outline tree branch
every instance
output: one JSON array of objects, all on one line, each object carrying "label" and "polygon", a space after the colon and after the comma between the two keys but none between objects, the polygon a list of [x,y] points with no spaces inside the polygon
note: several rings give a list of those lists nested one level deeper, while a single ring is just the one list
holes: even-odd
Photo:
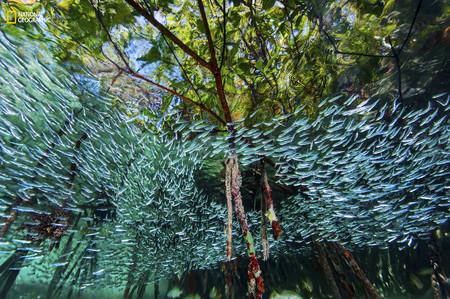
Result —
[{"label": "tree branch", "polygon": [[395,48],[389,35],[388,38],[388,42],[391,48],[393,55],[392,55],[395,60],[396,65],[397,69],[397,81],[398,87],[399,97],[403,102],[402,87],[402,80],[401,67],[400,56],[411,35],[416,20],[422,4],[422,0],[419,0],[419,2],[416,8],[413,19],[410,25],[408,33],[399,49],[397,51]]},{"label": "tree branch", "polygon": [[199,107],[202,110],[210,114],[211,115],[222,124],[226,124],[224,120],[218,115],[213,111],[204,105],[203,103],[197,102],[172,89],[153,81],[145,76],[141,74],[132,71],[128,73],[133,76],[149,83],[176,96],[186,102],[194,105]]},{"label": "tree branch", "polygon": [[331,44],[335,52],[335,53],[343,55],[361,56],[366,57],[388,58],[392,58],[394,56],[392,55],[375,54],[367,53],[363,53],[348,51],[340,51],[334,40],[328,33],[324,28],[322,22],[319,17],[318,23],[319,28],[320,29],[318,30],[323,32]]},{"label": "tree branch", "polygon": [[397,80],[399,97],[401,101],[403,101],[402,88],[402,82],[401,69],[400,56],[399,58],[400,53],[395,50],[395,48],[392,43],[390,36],[388,36],[388,42],[391,48],[395,62],[397,70]]},{"label": "tree branch", "polygon": [[226,122],[216,113],[202,103],[195,101],[172,89],[156,82],[141,74],[133,71],[134,70],[126,70],[122,68],[116,64],[116,68],[117,67],[121,70],[134,77],[142,80],[156,87],[172,94],[178,97],[185,102],[193,105],[199,107],[202,111],[206,112],[222,124],[226,126]]},{"label": "tree branch", "polygon": [[409,30],[407,36],[406,36],[404,41],[398,51],[397,54],[400,55],[403,49],[407,43],[411,35],[413,27],[415,23],[419,12],[421,7],[422,3],[423,0],[419,0],[419,2],[416,9],[412,22],[411,22]]},{"label": "tree branch", "polygon": [[205,33],[207,37],[209,51],[210,51],[211,60],[210,64],[212,73],[213,73],[215,80],[216,88],[221,106],[225,115],[225,119],[227,123],[230,127],[229,126],[230,131],[233,131],[233,127],[232,124],[233,120],[231,114],[226,98],[220,70],[217,63],[214,46],[209,26],[204,6],[202,0],[197,0],[200,12],[205,29]]},{"label": "tree branch", "polygon": [[226,4],[226,0],[223,0],[223,10],[222,8],[223,16],[223,45],[221,55],[221,60],[219,68],[221,70],[223,66],[224,60],[225,62],[226,50],[226,23],[227,19]]},{"label": "tree branch", "polygon": [[211,62],[210,63],[213,69],[212,71],[214,72],[214,67],[217,66],[217,62],[215,53],[214,44],[212,38],[211,33],[208,22],[204,7],[203,2],[202,0],[197,0],[200,12],[205,29],[205,33],[207,38],[208,50],[209,48]]},{"label": "tree branch", "polygon": [[109,31],[104,23],[99,10],[96,8],[92,0],[89,0],[89,1],[91,5],[94,10],[96,17],[104,31],[107,36],[108,40],[112,43],[115,50],[122,60],[127,68],[128,69],[130,69],[129,63],[128,62],[123,54],[120,50],[117,44],[113,41],[112,37],[109,32]]},{"label": "tree branch", "polygon": [[182,50],[187,54],[193,58],[197,63],[208,69],[212,71],[211,65],[197,54],[197,53],[184,43],[162,24],[150,13],[139,4],[133,0],[125,0],[131,6],[145,18],[165,36],[175,43]]},{"label": "tree branch", "polygon": [[178,65],[182,71],[182,74],[183,72],[185,78],[191,86],[192,88],[196,94],[199,100],[201,99],[200,95],[197,88],[194,85],[192,81],[189,77],[186,70],[178,58],[176,54],[176,53],[167,39],[166,39],[164,35],[163,38],[165,42],[168,46]]},{"label": "tree branch", "polygon": [[185,102],[189,103],[198,107],[203,111],[208,113],[221,123],[225,125],[226,123],[219,115],[204,105],[203,103],[197,102],[170,88],[158,83],[139,73],[133,70],[130,66],[124,55],[118,46],[113,40],[110,34],[103,21],[100,13],[91,0],[89,0],[96,14],[96,16],[107,36],[108,40],[112,43],[115,50],[121,59],[125,63],[126,69],[120,66],[106,55],[102,50],[104,57],[117,67],[117,69],[134,77],[142,80],[149,83],[154,86],[165,91],[170,93],[178,97]]}]

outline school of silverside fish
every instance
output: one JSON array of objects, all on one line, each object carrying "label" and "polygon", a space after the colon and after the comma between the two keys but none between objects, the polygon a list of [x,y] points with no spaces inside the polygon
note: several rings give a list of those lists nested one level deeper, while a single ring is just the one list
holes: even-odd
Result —
[{"label": "school of silverside fish", "polygon": [[[217,134],[216,127],[206,122],[176,123],[170,133],[144,132],[113,105],[113,97],[102,94],[98,81],[86,75],[82,80],[68,74],[50,58],[46,51],[30,46],[24,49],[19,41],[0,33],[0,232],[0,261],[16,253],[21,261],[9,265],[14,268],[28,269],[42,282],[52,282],[49,287],[56,289],[65,281],[80,287],[123,286],[131,273],[137,277],[147,271],[153,280],[181,273],[187,269],[210,268],[225,260],[226,203],[222,195],[212,194],[197,183],[197,175],[208,164],[218,160],[220,167],[229,155],[229,137]],[[394,98],[385,99],[336,96],[322,100],[317,118],[309,119],[303,110],[245,128],[243,122],[237,123],[235,142],[242,169],[266,158],[274,162],[276,172],[273,178],[277,183],[300,188],[296,194],[278,202],[276,211],[283,228],[282,240],[269,239],[271,256],[297,252],[312,240],[336,240],[354,247],[371,246],[385,247],[392,243],[413,247],[418,239],[427,238],[430,232],[448,220],[450,215],[449,184],[450,159],[449,94],[441,94],[428,99],[419,107],[409,106]],[[260,212],[249,210],[247,214],[254,234],[257,252],[261,252],[259,234]],[[234,220],[233,255],[243,255],[245,251],[238,224]],[[224,178],[216,175],[208,180],[222,184]]]}]

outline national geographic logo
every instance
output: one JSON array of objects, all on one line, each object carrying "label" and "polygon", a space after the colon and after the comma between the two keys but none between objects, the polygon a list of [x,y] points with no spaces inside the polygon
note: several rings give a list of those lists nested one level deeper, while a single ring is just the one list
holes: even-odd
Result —
[{"label": "national geographic logo", "polygon": [[[6,24],[30,23],[35,23],[46,22],[50,19],[33,11],[21,11],[16,8],[6,5],[0,0],[0,3],[2,3],[2,7],[5,18]],[[5,4],[15,3],[30,6],[39,1],[37,0],[7,0]]]},{"label": "national geographic logo", "polygon": [[7,24],[16,24],[17,22],[17,12],[15,9],[11,8],[5,9],[7,7],[3,6],[3,10],[5,15],[6,23]]}]

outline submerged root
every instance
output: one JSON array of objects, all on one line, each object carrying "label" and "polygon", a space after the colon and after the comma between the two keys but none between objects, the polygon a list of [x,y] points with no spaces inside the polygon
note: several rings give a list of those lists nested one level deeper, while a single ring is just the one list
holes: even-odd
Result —
[{"label": "submerged root", "polygon": [[[263,253],[263,260],[266,261],[268,260],[269,256],[269,243],[267,237],[267,231],[266,222],[264,217],[265,209],[262,208],[261,211],[262,211],[261,228],[261,234]],[[264,206],[264,204],[262,201],[261,205]]]},{"label": "submerged root", "polygon": [[253,239],[249,229],[247,218],[245,213],[240,190],[242,182],[241,176],[239,168],[238,156],[234,155],[227,160],[227,167],[230,171],[231,192],[234,202],[235,212],[241,227],[241,230],[245,240],[247,248],[247,253],[249,258],[248,275],[248,297],[257,299],[262,298],[264,291],[264,284],[260,267],[256,257]]},{"label": "submerged root", "polygon": [[431,241],[428,246],[430,253],[430,262],[432,269],[431,280],[431,284],[433,295],[435,299],[444,298],[450,298],[450,287],[449,280],[446,275],[444,271],[441,267],[441,261],[439,251],[438,241],[436,235],[434,231],[431,237]]},{"label": "submerged root", "polygon": [[320,266],[321,266],[326,278],[329,285],[333,294],[333,298],[337,299],[341,298],[338,287],[331,268],[329,263],[327,259],[326,252],[323,247],[323,246],[320,241],[315,241],[314,244],[316,249],[318,253],[318,259]]},{"label": "submerged root", "polygon": [[17,212],[18,211],[14,210],[12,211],[11,211],[9,216],[7,217],[5,221],[2,229],[0,232],[0,238],[2,238],[6,236],[11,226],[16,219],[17,217]]},{"label": "submerged root", "polygon": [[227,211],[227,246],[226,250],[227,260],[229,261],[231,260],[232,250],[232,204],[231,183],[232,178],[231,175],[231,171],[232,173],[231,167],[229,163],[226,163],[225,187],[226,189]]},{"label": "submerged root", "polygon": [[264,166],[263,164],[262,179],[262,192],[265,203],[266,210],[265,214],[272,228],[272,231],[274,239],[277,240],[280,238],[282,231],[281,227],[276,216],[273,203],[272,195],[272,191],[268,181],[267,174]]},{"label": "submerged root", "polygon": [[353,256],[352,253],[341,244],[339,243],[333,243],[333,246],[338,254],[344,259],[355,275],[361,283],[368,299],[379,299],[377,292],[358,263]]}]

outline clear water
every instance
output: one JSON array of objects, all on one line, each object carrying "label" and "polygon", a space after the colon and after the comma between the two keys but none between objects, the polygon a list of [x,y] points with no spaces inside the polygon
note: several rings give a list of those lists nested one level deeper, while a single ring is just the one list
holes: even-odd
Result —
[{"label": "clear water", "polygon": [[[223,162],[230,155],[227,137],[216,133],[215,126],[205,123],[177,123],[168,134],[143,132],[114,104],[113,97],[105,93],[96,79],[89,75],[71,74],[56,64],[43,43],[0,33],[0,211],[2,236],[0,240],[0,288],[8,291],[8,298],[122,298],[127,285],[134,298],[225,298],[226,269],[230,269],[234,298],[245,298],[247,263],[237,221],[233,222],[233,261],[225,264],[226,226]],[[447,223],[450,215],[449,184],[450,156],[449,93],[441,93],[422,100],[421,105],[408,105],[393,97],[360,98],[337,95],[323,99],[318,117],[312,121],[301,108],[293,114],[245,128],[239,124],[235,141],[243,175],[243,196],[258,256],[262,257],[260,230],[260,192],[252,174],[262,155],[271,161],[269,172],[277,214],[283,230],[282,238],[275,240],[269,233],[269,261],[261,262],[268,298],[334,298],[321,267],[314,241],[322,245],[335,272],[346,277],[342,283],[336,275],[343,296],[365,297],[361,281],[339,253],[333,252],[333,244],[343,244],[353,252],[353,256],[381,296],[388,298],[432,298],[430,257],[441,252],[440,268],[448,273],[450,269],[445,253],[450,249]]]}]

